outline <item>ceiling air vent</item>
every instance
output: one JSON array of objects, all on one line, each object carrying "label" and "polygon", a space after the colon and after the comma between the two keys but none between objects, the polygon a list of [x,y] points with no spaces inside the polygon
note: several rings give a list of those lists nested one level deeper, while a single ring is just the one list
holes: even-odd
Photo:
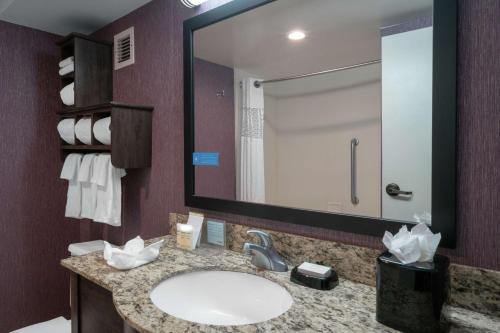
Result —
[{"label": "ceiling air vent", "polygon": [[134,27],[130,27],[130,28],[114,36],[114,69],[116,70],[135,63],[135,59],[134,38]]}]

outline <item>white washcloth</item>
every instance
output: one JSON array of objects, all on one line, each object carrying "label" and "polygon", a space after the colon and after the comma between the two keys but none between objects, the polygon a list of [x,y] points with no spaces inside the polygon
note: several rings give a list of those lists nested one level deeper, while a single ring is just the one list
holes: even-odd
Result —
[{"label": "white washcloth", "polygon": [[65,217],[80,218],[81,208],[81,186],[78,180],[78,172],[81,164],[82,156],[81,154],[70,154],[66,157],[61,173],[60,178],[68,180],[67,202],[66,204]]},{"label": "white washcloth", "polygon": [[110,127],[111,121],[111,117],[106,117],[95,122],[93,129],[94,137],[100,142],[104,144],[109,145],[111,144],[111,131]]},{"label": "white washcloth", "polygon": [[60,76],[63,76],[70,73],[74,71],[74,63],[71,63],[64,67],[60,68],[59,73]]},{"label": "white washcloth", "polygon": [[65,105],[70,106],[74,105],[74,81],[73,83],[66,85],[60,92],[60,96],[62,101]]},{"label": "white washcloth", "polygon": [[107,264],[118,269],[123,270],[131,269],[151,262],[158,257],[160,249],[164,242],[164,240],[159,241],[144,248],[144,242],[138,235],[137,237],[127,242],[124,247],[123,250],[112,246],[108,243],[104,241],[105,247],[103,252],[104,258],[107,262]]},{"label": "white washcloth", "polygon": [[109,154],[103,154],[98,156],[95,166],[95,173],[92,179],[97,185],[97,205],[94,217],[94,221],[108,224],[114,226],[121,226],[121,201],[122,197],[121,184],[121,178],[125,176],[126,174],[125,170],[116,168],[111,164],[111,158]]},{"label": "white washcloth", "polygon": [[97,184],[91,183],[92,176],[94,168],[94,162],[97,156],[96,154],[86,154],[83,158],[78,174],[78,181],[80,182],[82,194],[81,195],[81,212],[80,216],[83,218],[93,219],[95,214],[96,204],[97,206]]},{"label": "white washcloth", "polygon": [[59,62],[59,67],[62,68],[67,66],[71,64],[74,64],[74,56],[69,56],[71,57],[66,58],[63,60]]},{"label": "white washcloth", "polygon": [[85,117],[83,118],[82,118],[76,123],[74,131],[77,139],[83,143],[89,146],[92,142],[92,122],[90,117]]},{"label": "white washcloth", "polygon": [[59,134],[62,140],[63,140],[67,143],[73,145],[75,144],[75,119],[73,118],[68,118],[62,120],[58,123],[57,128]]}]

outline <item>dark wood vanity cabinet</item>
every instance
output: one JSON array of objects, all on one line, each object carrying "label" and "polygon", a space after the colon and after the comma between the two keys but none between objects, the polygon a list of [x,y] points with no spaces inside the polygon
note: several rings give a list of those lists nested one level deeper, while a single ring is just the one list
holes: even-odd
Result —
[{"label": "dark wood vanity cabinet", "polygon": [[112,297],[112,293],[108,290],[94,283],[75,273],[71,273],[71,309],[72,333],[137,333],[137,331],[131,327],[119,316],[114,305]]}]

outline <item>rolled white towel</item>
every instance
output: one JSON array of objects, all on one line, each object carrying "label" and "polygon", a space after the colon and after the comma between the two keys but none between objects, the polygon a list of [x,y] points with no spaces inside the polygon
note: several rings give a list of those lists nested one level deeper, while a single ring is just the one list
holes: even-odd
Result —
[{"label": "rolled white towel", "polygon": [[111,121],[111,117],[106,117],[95,122],[93,129],[94,136],[97,140],[103,144],[108,145],[112,144],[111,143],[111,132],[110,127]]},{"label": "rolled white towel", "polygon": [[61,68],[65,67],[70,64],[74,64],[74,56],[70,56],[59,62],[59,67]]},{"label": "rolled white towel", "polygon": [[74,63],[72,63],[62,68],[60,68],[59,73],[60,76],[63,76],[74,71]]},{"label": "rolled white towel", "polygon": [[63,140],[67,143],[73,145],[75,144],[75,119],[73,118],[68,118],[62,120],[58,123],[57,128],[59,134],[62,140]]},{"label": "rolled white towel", "polygon": [[74,82],[70,84],[69,84],[62,89],[60,93],[61,98],[63,103],[68,106],[70,106],[74,105]]},{"label": "rolled white towel", "polygon": [[93,144],[92,143],[92,129],[91,118],[89,117],[84,117],[86,118],[82,118],[76,123],[74,131],[77,139],[83,143],[87,145]]}]

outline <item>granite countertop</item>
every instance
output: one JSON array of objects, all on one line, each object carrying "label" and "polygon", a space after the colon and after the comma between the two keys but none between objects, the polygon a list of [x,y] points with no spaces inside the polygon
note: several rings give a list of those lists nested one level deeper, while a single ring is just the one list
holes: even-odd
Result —
[{"label": "granite countertop", "polygon": [[[250,257],[232,251],[214,248],[203,247],[194,251],[185,251],[175,248],[175,236],[165,236],[166,241],[157,260],[150,264],[127,271],[120,271],[110,267],[105,262],[101,253],[93,253],[83,256],[66,258],[60,263],[70,270],[111,291],[117,311],[129,325],[141,332],[285,332],[293,331],[304,332],[398,332],[375,321],[375,288],[370,286],[341,279],[338,287],[328,291],[319,291],[297,285],[289,281],[289,272],[284,273],[265,271],[258,271],[250,264]],[[162,312],[150,301],[149,294],[153,287],[165,279],[173,275],[200,270],[229,270],[260,275],[279,284],[288,290],[294,300],[292,307],[279,317],[261,323],[238,326],[215,326],[199,324],[179,319]],[[450,323],[453,332],[500,332],[500,319],[457,308],[447,306],[443,311],[444,319]]]}]

